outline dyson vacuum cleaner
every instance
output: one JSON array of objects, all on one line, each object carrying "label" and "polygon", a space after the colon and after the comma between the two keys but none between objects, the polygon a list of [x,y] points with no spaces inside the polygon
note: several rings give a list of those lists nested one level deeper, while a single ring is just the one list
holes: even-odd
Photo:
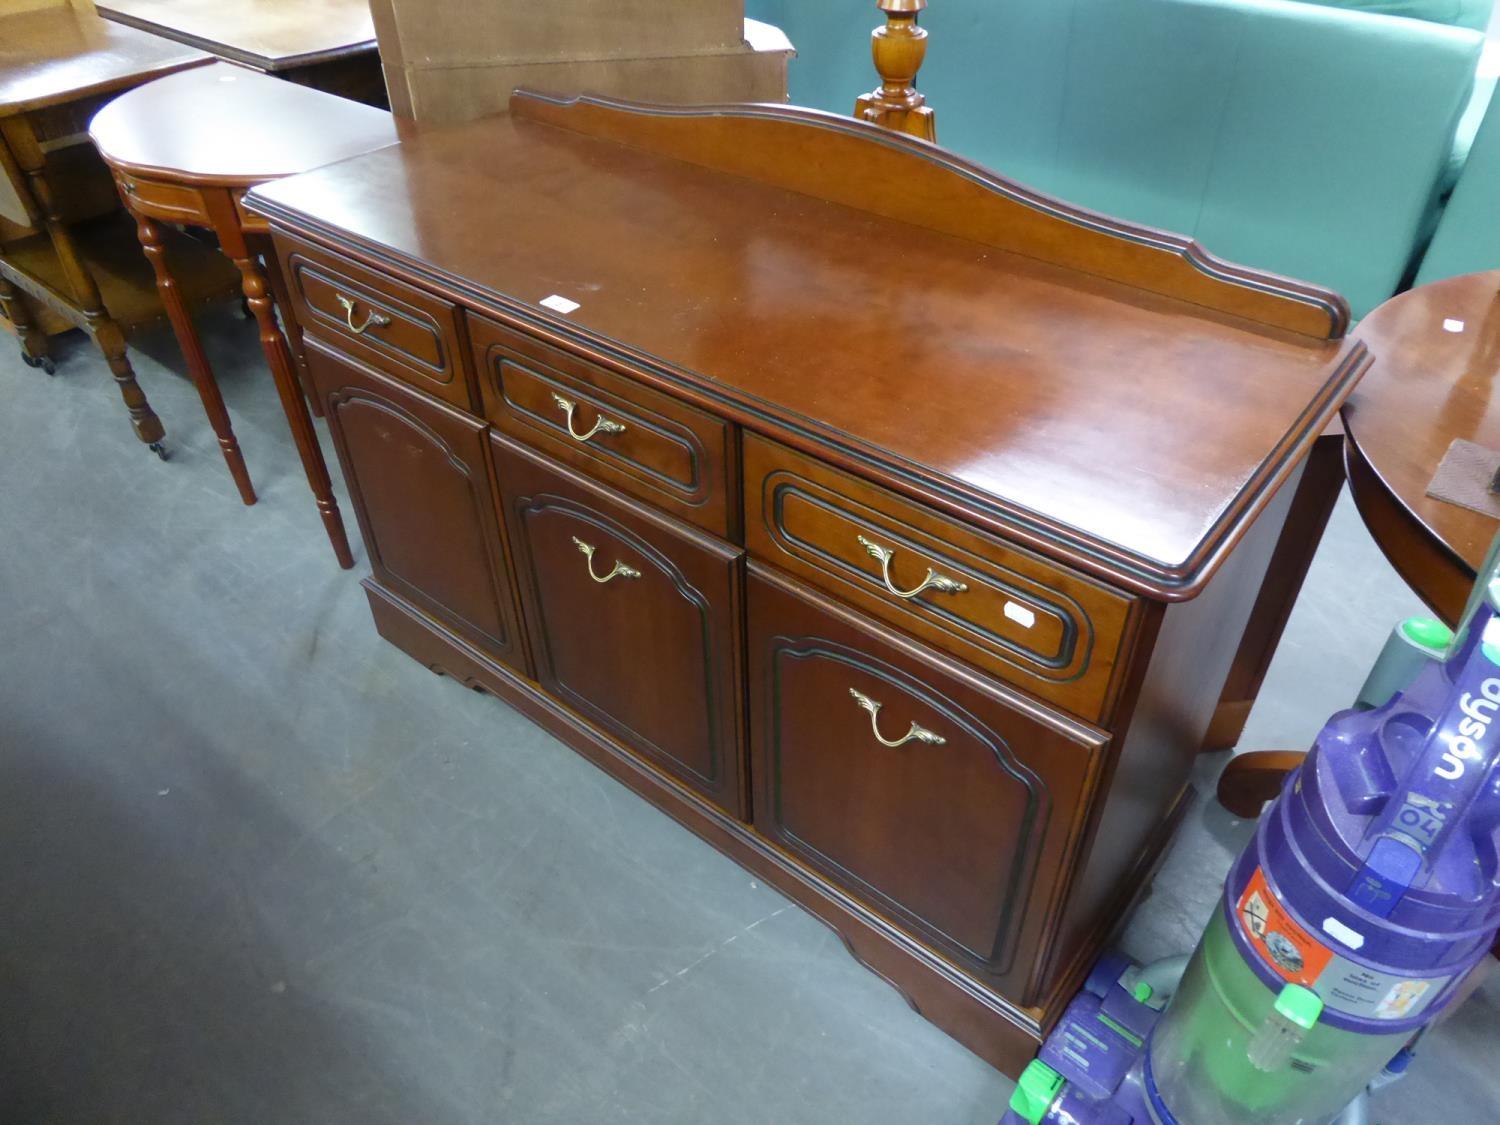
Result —
[{"label": "dyson vacuum cleaner", "polygon": [[1409,619],[1394,631],[1352,708],[1332,715],[1308,755],[1261,817],[1254,837],[1232,867],[1218,906],[1192,956],[1141,967],[1113,954],[1102,959],[1018,1083],[1004,1125],[1364,1125],[1369,1090],[1400,1077],[1422,1032],[1463,994],[1465,980],[1494,945],[1500,918],[1500,541],[1496,537],[1456,633],[1429,619]]}]

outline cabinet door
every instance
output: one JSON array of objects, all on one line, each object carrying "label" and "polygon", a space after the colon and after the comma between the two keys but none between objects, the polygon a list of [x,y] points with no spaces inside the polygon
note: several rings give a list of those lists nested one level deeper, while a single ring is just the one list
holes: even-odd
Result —
[{"label": "cabinet door", "polygon": [[914,934],[1022,1000],[1050,912],[1068,878],[1063,868],[1107,737],[1010,691],[752,562],[748,584],[750,705],[756,828]]},{"label": "cabinet door", "polygon": [[539,682],[556,698],[616,736],[631,749],[735,815],[744,816],[740,650],[741,551],[610,491],[502,435],[492,434],[494,456]]},{"label": "cabinet door", "polygon": [[332,351],[310,337],[306,341],[307,361],[325,411],[376,580],[385,588],[430,615],[500,661],[525,674],[527,670],[515,598],[507,571],[486,460],[485,424]]}]

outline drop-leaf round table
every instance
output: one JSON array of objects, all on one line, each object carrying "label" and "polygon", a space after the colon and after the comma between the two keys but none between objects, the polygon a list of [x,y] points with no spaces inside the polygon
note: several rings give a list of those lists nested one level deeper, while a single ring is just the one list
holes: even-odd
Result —
[{"label": "drop-leaf round table", "polygon": [[[1435,615],[1452,627],[1462,615],[1474,579],[1500,523],[1492,516],[1426,494],[1452,442],[1458,438],[1500,452],[1500,405],[1493,392],[1500,369],[1500,271],[1487,271],[1435,282],[1393,297],[1365,318],[1355,331],[1376,360],[1343,408],[1345,468],[1351,494],[1370,534],[1399,575]],[[1304,756],[1300,751],[1263,751],[1239,755],[1227,766],[1218,783],[1219,802],[1237,815],[1254,818]]]}]

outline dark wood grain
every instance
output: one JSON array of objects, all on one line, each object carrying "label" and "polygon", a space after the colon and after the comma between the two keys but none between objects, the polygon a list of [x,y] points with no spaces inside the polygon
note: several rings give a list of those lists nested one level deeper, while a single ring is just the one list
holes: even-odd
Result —
[{"label": "dark wood grain", "polygon": [[[1005,691],[804,589],[798,590],[766,568],[751,564],[749,662],[757,829],[830,878],[1022,999],[1045,917],[1054,889],[1108,737]],[[937,746],[914,740],[894,749],[876,740],[898,741],[915,724],[944,740]],[[851,696],[851,688],[882,705],[875,719]]]},{"label": "dark wood grain", "polygon": [[0,268],[15,285],[46,302],[72,324],[87,332],[105,359],[138,440],[161,452],[165,429],[138,383],[127,350],[125,329],[105,305],[100,278],[67,217],[67,207],[51,177],[45,146],[32,116],[23,111],[8,114],[0,110],[0,143],[6,151],[5,167],[25,178],[14,185],[28,212],[45,231],[48,253],[41,254],[39,263],[28,268],[16,244],[0,249]]},{"label": "dark wood grain", "polygon": [[1253,526],[1205,592],[1187,603],[1152,604],[1138,622],[1121,705],[1111,727],[1116,739],[1086,833],[1075,851],[1079,875],[1066,887],[1067,903],[1037,965],[1036,987],[1051,1011],[1071,1000],[1100,950],[1128,919],[1130,907],[1147,889],[1142,877],[1169,842],[1175,819],[1189,797],[1191,769],[1209,730],[1286,525],[1299,477],[1295,476]]},{"label": "dark wood grain", "polygon": [[189,372],[221,449],[221,453],[245,505],[255,505],[257,498],[225,404],[178,283],[168,264],[166,249],[159,229],[145,211],[137,213],[138,236],[143,249],[154,270],[159,294],[175,334],[182,348]]},{"label": "dark wood grain", "polygon": [[[69,154],[88,118],[109,96],[159,76],[207,63],[210,57],[149,35],[108,24],[92,12],[66,7],[0,15],[0,174],[7,182],[0,198],[11,200],[0,228],[0,268],[10,287],[27,295],[5,300],[6,311],[23,330],[23,359],[52,369],[38,322],[21,303],[33,298],[53,331],[67,325],[85,329],[106,359],[138,439],[161,453],[165,430],[137,381],[126,350],[126,328],[163,314],[148,270],[143,277],[100,269],[103,256],[74,225],[115,210],[111,200],[97,206],[96,176]],[[109,285],[116,309],[105,304],[104,286]],[[94,223],[89,228],[107,231],[107,225]],[[224,291],[211,281],[208,290]],[[219,275],[227,288],[228,272]]]},{"label": "dark wood grain", "polygon": [[[123,94],[94,117],[89,135],[111,170],[127,209],[136,215],[144,238],[158,220],[209,228],[238,273],[242,295],[257,323],[261,344],[314,499],[337,560],[345,569],[353,566],[347,535],[308,409],[298,310],[284,304],[278,319],[276,303],[285,296],[285,273],[261,260],[272,256],[267,227],[256,217],[249,223],[241,202],[245,188],[271,177],[286,175],[391,141],[393,134],[389,114],[217,63],[197,71],[173,76]],[[470,403],[457,336],[456,310],[446,307],[450,336],[444,343],[439,328],[417,318],[390,318],[389,332],[396,349],[415,341],[416,371],[440,383],[457,381],[463,406]],[[250,486],[238,448],[225,445],[229,421],[185,304],[173,312],[172,323],[243,497]],[[167,259],[153,254],[159,288],[165,295],[175,290],[175,273]],[[336,329],[340,321],[311,299],[302,300],[303,315],[316,307]],[[421,372],[422,343],[437,357]],[[344,346],[357,351],[365,346],[351,330]],[[336,304],[333,279],[328,279],[325,304]],[[282,332],[286,321],[293,345]]]},{"label": "dark wood grain", "polygon": [[[379,631],[427,666],[498,694],[833,926],[858,957],[980,1055],[1016,1074],[1144,888],[1189,800],[1191,767],[1223,697],[1253,690],[1287,595],[1277,546],[1313,533],[1300,515],[1308,455],[1371,358],[1363,345],[1340,340],[1342,303],[1320,290],[1218,263],[1188,244],[1042,200],[931,147],[833,117],[753,108],[676,112],[530,100],[519,105],[558,124],[507,118],[447,132],[405,129],[402,144],[249,193],[242,208],[274,226],[282,254],[359,284],[365,300],[401,311],[441,309],[441,331],[410,335],[405,352],[375,347],[308,305],[306,349],[319,380],[380,387],[380,399],[488,447],[488,496],[470,453],[416,481],[367,420],[359,455],[340,449],[376,572],[366,584]],[[492,559],[508,560],[537,679],[519,676],[432,594],[505,580]],[[413,355],[434,369],[435,342],[461,349],[476,378],[468,403],[412,373]],[[496,503],[507,533],[477,553],[474,503]],[[377,560],[405,550],[401,578]],[[875,185],[863,207],[847,184]],[[930,570],[947,584],[915,591]]]},{"label": "dark wood grain", "polygon": [[[1091,579],[980,533],[884,490],[755,435],[745,435],[746,543],[754,554],[923,639],[1092,721],[1107,719],[1117,689],[1116,658],[1134,602]],[[963,582],[965,590],[949,593],[931,589],[907,600],[894,595],[884,583],[885,571],[861,539],[894,552],[890,575],[897,588],[909,592],[931,572]]]},{"label": "dark wood grain", "polygon": [[[1255,324],[1170,297],[1134,286],[845,205],[531,121],[507,117],[449,130],[415,131],[403,143],[252,193],[249,206],[315,237],[337,230],[341,244],[369,263],[412,277],[502,320],[632,368],[734,421],[784,430],[795,445],[838,454],[960,513],[1119,583],[1159,596],[1187,597],[1204,582],[1326,425],[1366,362],[1361,348]],[[819,165],[862,183],[940,178],[967,186],[961,212],[1006,199],[997,183],[967,179],[938,151],[873,128],[851,136],[795,116],[751,117],[743,156],[788,169]],[[1050,229],[1061,259],[1077,239],[1126,248],[1138,243],[1025,205],[1006,203]],[[718,130],[733,113],[615,115],[644,131],[665,120],[682,129]],[[566,317],[539,306],[554,293],[582,303]],[[1247,273],[1257,283],[1225,286],[1254,295],[1273,281]]]},{"label": "dark wood grain", "polygon": [[1500,402],[1493,393],[1500,364],[1500,270],[1437,281],[1394,297],[1361,321],[1358,334],[1380,361],[1344,409],[1350,490],[1368,527],[1393,567],[1432,610],[1451,625],[1461,614],[1477,570],[1498,528],[1495,520],[1487,515],[1425,495],[1436,471],[1454,438],[1500,451]]},{"label": "dark wood grain", "polygon": [[399,134],[390,113],[327,93],[273,78],[218,61],[132,90],[128,100],[104,106],[88,125],[90,135],[113,168],[148,177],[162,171],[177,183],[247,186],[305,171],[396,142]]},{"label": "dark wood grain", "polygon": [[1289,773],[1298,768],[1306,757],[1306,751],[1254,751],[1238,755],[1230,761],[1221,774],[1216,785],[1216,796],[1220,804],[1237,817],[1253,820],[1260,815],[1265,804],[1279,795]]},{"label": "dark wood grain", "polygon": [[[734,482],[733,429],[722,420],[565,350],[549,346],[496,322],[471,317],[469,326],[485,414],[501,431],[543,449],[556,458],[723,537],[738,538],[739,500]],[[559,399],[574,406],[572,421]]]},{"label": "dark wood grain", "polygon": [[538,682],[556,697],[614,733],[622,741],[735,815],[745,816],[741,671],[741,553],[639,506],[501,436],[493,436],[495,468],[522,589]]},{"label": "dark wood grain", "polygon": [[262,71],[282,72],[346,58],[377,55],[376,35],[367,0],[321,0],[313,5],[304,0],[165,0],[105,0],[97,9],[106,19],[193,46]]},{"label": "dark wood grain", "polygon": [[135,214],[174,223],[208,226],[211,222],[202,194],[193,187],[122,172],[116,175],[115,182],[121,194],[126,197],[128,208]]},{"label": "dark wood grain", "polygon": [[1044,1025],[1042,1011],[1018,1006],[906,933],[854,896],[848,894],[653,764],[607,732],[448,630],[371,578],[363,582],[379,634],[431,670],[496,695],[754,874],[758,875],[829,926],[857,960],[896,989],[916,1011],[947,1031],[977,1055],[1008,1074],[1018,1075],[1035,1054]]},{"label": "dark wood grain", "polygon": [[1093,212],[1034,191],[946,150],[879,126],[805,108],[776,106],[642,107],[590,96],[568,99],[519,90],[511,106],[514,115],[610,139],[955,236],[1074,269],[1219,311],[1322,339],[1342,337],[1350,319],[1346,301],[1331,290],[1226,262],[1185,237]]},{"label": "dark wood grain", "polygon": [[1205,751],[1236,747],[1265,678],[1344,483],[1343,450],[1344,428],[1335,422],[1315,444],[1297,484],[1281,538],[1273,556],[1204,743]]},{"label": "dark wood grain", "polygon": [[506,664],[525,674],[527,663],[489,482],[484,426],[450,407],[416,394],[396,382],[332,351],[310,336],[307,342],[307,361],[324,407],[345,478],[349,482],[371,566],[379,580]]},{"label": "dark wood grain", "polygon": [[0,118],[134,86],[155,77],[211,62],[211,57],[201,51],[101,19],[96,14],[70,6],[0,15]]},{"label": "dark wood grain", "polygon": [[293,298],[295,316],[304,329],[316,331],[346,350],[462,409],[472,409],[475,401],[466,349],[461,345],[457,307],[411,286],[333,257],[305,242],[286,239],[279,252]]}]

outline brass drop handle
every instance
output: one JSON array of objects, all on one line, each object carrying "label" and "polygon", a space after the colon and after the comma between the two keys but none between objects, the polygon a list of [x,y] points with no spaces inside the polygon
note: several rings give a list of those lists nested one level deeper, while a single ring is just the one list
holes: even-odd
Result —
[{"label": "brass drop handle", "polygon": [[913,722],[905,736],[895,741],[884,738],[879,730],[878,717],[882,704],[854,688],[850,688],[850,693],[860,708],[869,713],[871,720],[871,728],[875,738],[882,745],[888,748],[898,748],[909,742],[914,741],[936,746],[945,744],[945,738]]},{"label": "brass drop handle", "polygon": [[551,397],[564,412],[566,425],[569,435],[575,440],[581,443],[589,442],[596,434],[617,434],[625,431],[626,425],[600,414],[591,428],[581,434],[575,429],[573,420],[576,404],[571,400],[554,392]]},{"label": "brass drop handle", "polygon": [[337,302],[344,309],[346,316],[346,324],[350,331],[357,335],[363,335],[372,327],[377,328],[389,325],[391,321],[389,317],[373,310],[368,312],[363,323],[359,325],[354,324],[354,319],[356,304],[355,300],[340,294],[335,294]]},{"label": "brass drop handle", "polygon": [[586,558],[589,576],[596,583],[605,584],[618,577],[626,579],[637,579],[641,577],[640,571],[617,560],[610,571],[602,577],[595,573],[593,559],[596,548],[575,536],[571,540]]},{"label": "brass drop handle", "polygon": [[909,600],[930,589],[945,593],[956,594],[968,590],[967,584],[957,579],[941,574],[929,567],[923,581],[909,591],[903,591],[896,586],[891,576],[891,569],[895,554],[894,550],[876,543],[862,535],[857,535],[858,540],[869,555],[881,563],[883,583],[889,592],[900,599]]}]

